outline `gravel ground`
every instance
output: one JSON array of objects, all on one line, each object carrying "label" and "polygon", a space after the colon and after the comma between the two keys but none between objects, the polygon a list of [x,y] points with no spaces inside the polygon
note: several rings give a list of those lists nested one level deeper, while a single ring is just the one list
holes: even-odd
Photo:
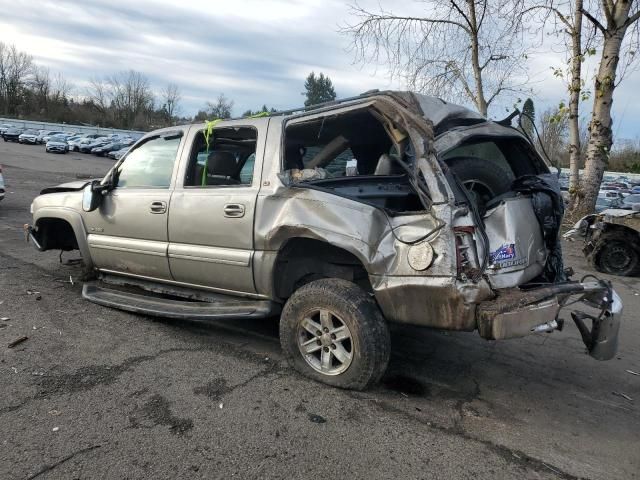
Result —
[{"label": "gravel ground", "polygon": [[[639,278],[611,278],[626,307],[617,359],[599,363],[586,355],[576,327],[568,322],[563,332],[501,342],[487,342],[474,333],[447,333],[404,327],[392,330],[393,352],[389,371],[379,386],[361,393],[336,390],[299,377],[282,362],[277,336],[278,319],[200,323],[159,320],[104,308],[81,300],[78,266],[66,263],[78,255],[65,253],[60,264],[57,252],[38,253],[23,241],[22,225],[30,220],[29,203],[42,187],[75,179],[76,174],[101,175],[113,162],[82,154],[46,155],[43,148],[0,142],[0,158],[7,185],[7,196],[0,204],[0,318],[0,365],[0,479],[52,478],[301,478],[313,475],[340,478],[424,478],[631,479],[640,477],[640,377],[626,371],[640,372]],[[576,245],[566,245],[565,260],[581,275],[590,272]],[[6,346],[21,335],[29,339],[11,349]]]}]

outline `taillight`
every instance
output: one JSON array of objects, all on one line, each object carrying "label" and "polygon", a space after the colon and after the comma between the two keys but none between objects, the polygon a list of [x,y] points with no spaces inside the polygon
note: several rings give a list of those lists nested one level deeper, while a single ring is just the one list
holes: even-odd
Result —
[{"label": "taillight", "polygon": [[466,280],[468,277],[475,278],[479,270],[479,266],[474,237],[475,228],[471,226],[464,226],[462,227],[454,227],[455,240],[456,244],[456,250],[457,270],[458,278]]}]

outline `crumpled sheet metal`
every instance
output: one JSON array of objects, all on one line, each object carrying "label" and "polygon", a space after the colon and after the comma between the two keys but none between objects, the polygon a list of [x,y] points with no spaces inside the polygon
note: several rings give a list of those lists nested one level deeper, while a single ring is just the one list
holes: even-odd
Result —
[{"label": "crumpled sheet metal", "polygon": [[[484,281],[478,284],[460,282],[454,277],[456,270],[455,241],[449,228],[440,229],[429,241],[435,253],[433,263],[426,271],[416,271],[409,266],[407,258],[410,245],[396,240],[413,241],[438,226],[436,220],[428,213],[387,217],[377,208],[325,192],[303,187],[281,187],[275,194],[259,199],[255,229],[257,250],[276,252],[291,238],[310,238],[320,240],[350,252],[359,259],[367,270],[380,307],[387,318],[392,321],[449,329],[471,330],[475,328],[475,303],[490,297],[493,293]],[[271,279],[259,278],[271,270],[264,269],[262,274],[256,273],[256,285],[268,285]],[[445,205],[434,206],[434,212],[445,215],[448,210]],[[270,261],[275,262],[275,255],[269,255]]]}]

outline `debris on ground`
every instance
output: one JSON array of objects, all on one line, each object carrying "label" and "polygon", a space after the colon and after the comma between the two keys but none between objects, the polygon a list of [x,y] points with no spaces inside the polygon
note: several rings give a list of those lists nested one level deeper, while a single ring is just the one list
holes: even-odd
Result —
[{"label": "debris on ground", "polygon": [[12,348],[29,339],[28,338],[27,336],[23,336],[14,340],[8,344],[8,348]]},{"label": "debris on ground", "polygon": [[39,291],[29,289],[26,291],[27,295],[34,295],[36,296],[36,300],[41,300],[42,297]]},{"label": "debris on ground", "polygon": [[59,427],[54,427],[53,426],[52,431],[55,432],[59,431]]},{"label": "debris on ground", "polygon": [[626,372],[633,375],[638,376],[640,376],[640,373],[627,369]]},{"label": "debris on ground", "polygon": [[1,317],[0,319],[1,321],[5,321],[5,322],[10,320],[10,317]]},{"label": "debris on ground", "polygon": [[611,393],[617,396],[621,396],[620,397],[624,398],[629,401],[633,401],[632,397],[629,396],[623,393],[614,391]]}]

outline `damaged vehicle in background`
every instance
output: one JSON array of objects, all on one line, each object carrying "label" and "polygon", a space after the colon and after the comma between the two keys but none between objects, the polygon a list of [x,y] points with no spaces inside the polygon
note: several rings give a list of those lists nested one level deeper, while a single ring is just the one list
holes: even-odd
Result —
[{"label": "damaged vehicle in background", "polygon": [[575,224],[573,228],[563,235],[568,240],[582,239],[585,244],[583,251],[587,259],[598,271],[614,275],[627,276],[635,276],[640,275],[640,204],[635,203],[632,211],[623,209],[615,209],[605,210],[598,214],[588,215]]},{"label": "damaged vehicle in background", "polygon": [[483,339],[500,340],[562,329],[564,306],[580,304],[587,310],[570,312],[591,357],[606,361],[615,355],[622,308],[619,297],[605,280],[570,281],[564,268],[558,235],[564,209],[557,180],[524,133],[510,126],[511,118],[496,123],[464,108],[434,98],[408,92],[375,92],[310,108],[275,113],[266,118],[244,118],[165,128],[143,136],[100,181],[70,183],[43,190],[32,204],[33,224],[24,227],[38,250],[80,250],[87,275],[96,279],[84,284],[83,296],[92,302],[129,311],[172,318],[205,319],[264,317],[280,314],[280,340],[286,358],[301,374],[336,387],[362,389],[380,380],[390,356],[389,322],[460,331],[478,330]]}]

